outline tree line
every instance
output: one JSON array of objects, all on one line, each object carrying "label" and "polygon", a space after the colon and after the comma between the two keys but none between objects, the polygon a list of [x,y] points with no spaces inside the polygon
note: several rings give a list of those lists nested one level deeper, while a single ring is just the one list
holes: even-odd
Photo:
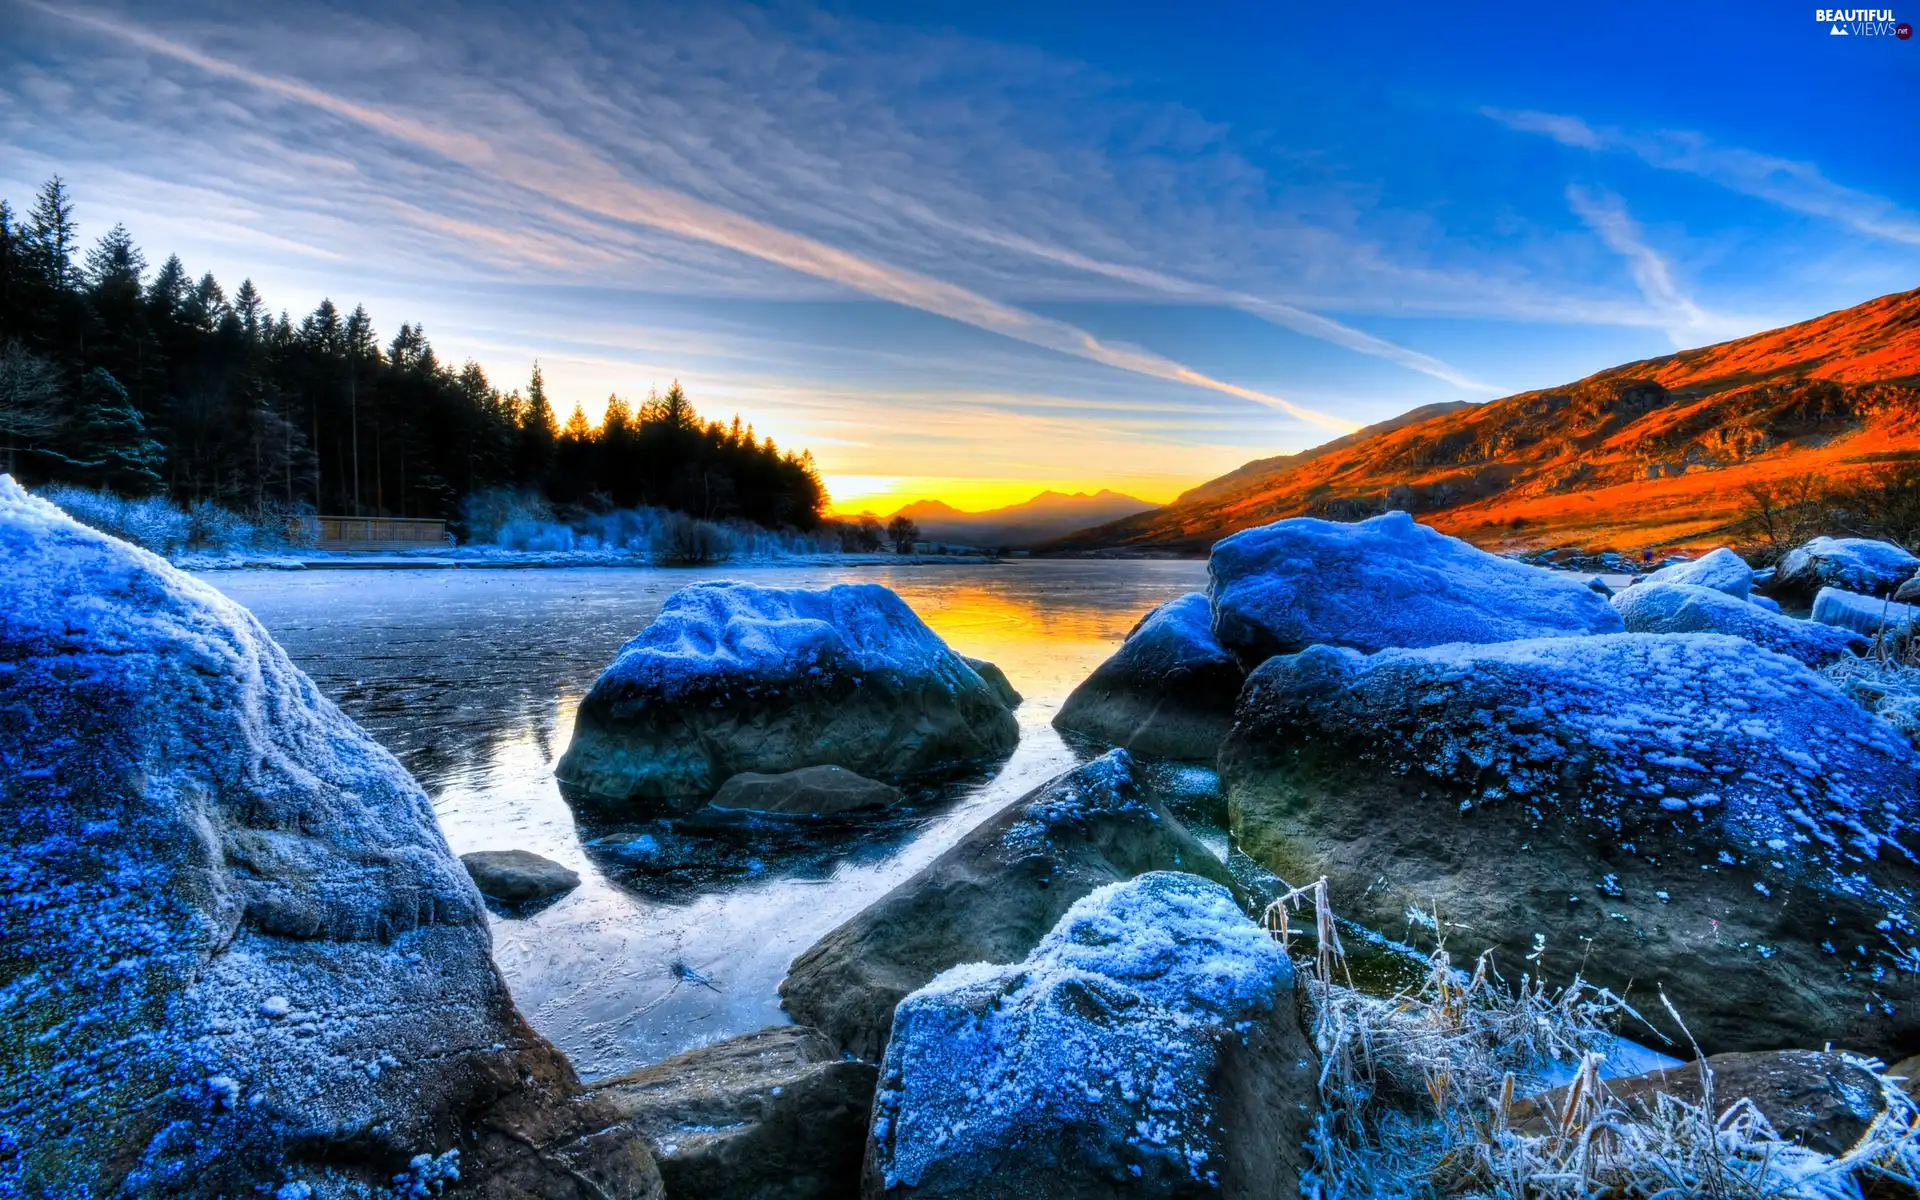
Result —
[{"label": "tree line", "polygon": [[153,270],[123,226],[117,224],[83,252],[71,193],[58,177],[44,184],[24,215],[0,199],[0,466],[28,483],[76,483],[130,496],[163,494],[182,505],[204,500],[258,516],[306,513],[456,518],[471,494],[505,488],[543,497],[561,511],[651,505],[699,516],[805,529],[817,527],[827,498],[809,453],[784,452],[735,417],[731,423],[703,420],[678,384],[635,405],[613,397],[597,427],[578,405],[561,425],[536,363],[526,389],[501,392],[476,363],[442,364],[419,325],[405,324],[383,345],[364,306],[345,313],[329,299],[297,321],[273,312],[249,278],[230,295],[210,272],[194,279],[176,255]]}]

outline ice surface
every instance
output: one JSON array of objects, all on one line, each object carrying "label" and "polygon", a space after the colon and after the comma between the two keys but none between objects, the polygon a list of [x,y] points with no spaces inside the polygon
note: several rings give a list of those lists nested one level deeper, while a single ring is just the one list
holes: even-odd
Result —
[{"label": "ice surface", "polygon": [[1852,631],[1780,615],[1727,591],[1684,583],[1648,581],[1626,589],[1614,597],[1611,604],[1623,615],[1628,632],[1665,634],[1686,633],[1725,633],[1789,656],[1817,668],[1850,651],[1865,651],[1868,642]]},{"label": "ice surface", "polygon": [[1236,534],[1214,545],[1209,567],[1214,632],[1220,643],[1248,663],[1315,644],[1345,645],[1363,650],[1616,632],[1623,628],[1619,615],[1582,578],[1497,557],[1418,523],[1404,512],[1393,512],[1352,525],[1298,517]]},{"label": "ice surface", "polygon": [[1883,630],[1890,635],[1902,634],[1912,629],[1920,613],[1920,608],[1829,586],[1821,589],[1816,596],[1811,615],[1813,622],[1850,630],[1870,638],[1877,637]]}]

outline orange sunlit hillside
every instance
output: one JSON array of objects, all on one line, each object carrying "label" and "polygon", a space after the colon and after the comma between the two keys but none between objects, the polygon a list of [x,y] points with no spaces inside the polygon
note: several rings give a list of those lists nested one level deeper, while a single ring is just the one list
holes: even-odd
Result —
[{"label": "orange sunlit hillside", "polygon": [[1832,485],[1897,460],[1920,457],[1920,296],[1919,289],[1743,339],[1616,367],[1568,385],[1386,423],[1311,452],[1254,464],[1191,491],[1164,508],[1076,535],[1060,544],[1066,548],[1159,546],[1197,550],[1239,529],[1306,512],[1355,513],[1392,507],[1409,509],[1437,527],[1491,547],[1702,548],[1734,538],[1747,485],[1810,474]]}]

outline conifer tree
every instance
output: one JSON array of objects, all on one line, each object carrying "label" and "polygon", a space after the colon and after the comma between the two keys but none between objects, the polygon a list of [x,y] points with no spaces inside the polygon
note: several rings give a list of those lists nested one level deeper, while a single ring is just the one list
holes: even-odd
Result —
[{"label": "conifer tree", "polygon": [[70,434],[71,457],[83,480],[126,494],[145,494],[159,489],[162,483],[158,470],[165,458],[164,448],[148,433],[144,422],[129,400],[127,392],[109,372],[96,368],[86,373],[81,382],[80,401]]}]

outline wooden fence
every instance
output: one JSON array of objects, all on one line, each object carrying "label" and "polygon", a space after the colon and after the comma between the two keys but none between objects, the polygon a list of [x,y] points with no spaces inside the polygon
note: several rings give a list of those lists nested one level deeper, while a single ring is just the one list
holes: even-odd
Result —
[{"label": "wooden fence", "polygon": [[442,548],[451,545],[444,519],[329,516],[308,518],[317,523],[317,547],[326,550],[388,550]]}]

